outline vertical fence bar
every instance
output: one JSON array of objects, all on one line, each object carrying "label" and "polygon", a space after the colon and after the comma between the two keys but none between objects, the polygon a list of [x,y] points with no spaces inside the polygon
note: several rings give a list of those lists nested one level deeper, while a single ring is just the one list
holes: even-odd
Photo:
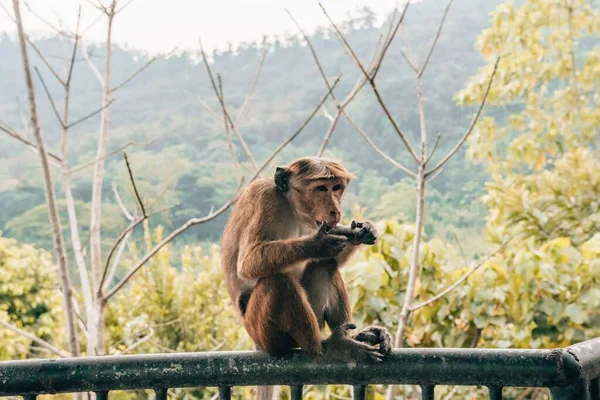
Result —
[{"label": "vertical fence bar", "polygon": [[99,391],[95,392],[96,396],[96,400],[108,400],[108,391]]},{"label": "vertical fence bar", "polygon": [[492,400],[502,400],[502,392],[503,388],[500,386],[490,386],[489,388],[488,386],[489,394],[489,398]]},{"label": "vertical fence bar", "polygon": [[594,400],[600,400],[600,378],[595,378],[597,379],[592,380],[590,384],[590,391],[591,399]]},{"label": "vertical fence bar", "polygon": [[167,400],[167,393],[168,389],[166,388],[156,388],[158,389],[154,389],[155,395],[155,399],[158,400]]},{"label": "vertical fence bar", "polygon": [[302,400],[303,394],[303,386],[301,385],[293,385],[295,386],[290,386],[291,400]]},{"label": "vertical fence bar", "polygon": [[366,398],[366,385],[355,385],[357,386],[353,386],[353,400],[365,400]]},{"label": "vertical fence bar", "polygon": [[434,400],[434,396],[435,386],[433,385],[428,385],[424,386],[421,386],[421,394],[422,400]]},{"label": "vertical fence bar", "polygon": [[550,388],[552,397],[553,400],[591,400],[590,388],[588,387],[588,383],[584,382],[580,382],[571,386],[563,387],[556,387]]},{"label": "vertical fence bar", "polygon": [[230,400],[231,398],[231,387],[227,386],[221,386],[223,387],[219,387],[219,399],[222,400]]}]

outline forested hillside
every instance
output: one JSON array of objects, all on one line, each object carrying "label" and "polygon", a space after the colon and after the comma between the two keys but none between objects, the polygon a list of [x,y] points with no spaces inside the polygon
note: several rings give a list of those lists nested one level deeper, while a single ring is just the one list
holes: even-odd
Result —
[{"label": "forested hillside", "polygon": [[[201,105],[203,101],[219,114],[219,108],[198,53],[177,53],[160,59],[116,93],[111,109],[109,152],[131,142],[135,144],[128,149],[144,200],[151,202],[159,196],[157,207],[174,207],[153,218],[153,222],[177,226],[192,216],[206,214],[211,208],[220,206],[235,189],[240,174],[232,168],[222,121]],[[294,32],[284,37],[267,37],[268,53],[254,95],[240,120],[239,129],[257,160],[262,160],[306,119],[327,89],[302,38]],[[474,48],[475,37],[488,25],[488,14],[500,1],[460,1],[453,6],[424,79],[425,105],[429,116],[428,127],[433,136],[441,134],[437,158],[446,152],[464,132],[475,108],[456,106],[453,97],[482,64],[482,57]],[[359,175],[346,204],[350,210],[355,204],[368,207],[366,213],[381,218],[413,219],[414,211],[413,190],[410,184],[401,182],[402,172],[392,167],[372,150],[347,121],[342,120],[335,132],[325,155],[340,158]],[[0,135],[0,228],[5,236],[47,248],[51,246],[38,163],[33,153],[7,135]],[[445,7],[442,0],[416,2],[410,9],[406,26],[393,43],[378,77],[378,84],[388,105],[409,138],[417,141],[419,124],[413,75],[400,54],[401,45],[408,44],[413,57],[423,61]],[[452,224],[459,227],[481,227],[483,212],[478,200],[483,191],[484,173],[459,154],[433,183],[428,195],[429,217],[426,221],[426,232]],[[212,53],[213,69],[222,76],[226,102],[233,114],[237,113],[254,79],[263,49],[260,43],[240,43]],[[24,87],[17,42],[6,36],[0,38],[0,117],[14,128],[25,131],[21,109],[25,109]],[[399,161],[406,160],[407,154],[370,90],[366,87],[347,108],[356,122],[391,156]],[[323,27],[310,36],[329,78],[344,74],[336,92],[342,98],[352,87],[360,73],[329,27]],[[106,235],[117,235],[126,222],[114,202],[113,183],[124,193],[130,190],[122,155],[120,151],[109,159],[104,186]],[[75,120],[100,106],[101,89],[87,64],[78,58],[74,71],[71,115]],[[365,62],[371,57],[378,35],[373,13],[365,9],[355,13],[341,25],[354,49]],[[73,168],[92,160],[95,152],[99,118],[95,117],[71,130],[68,164]],[[287,162],[298,156],[315,154],[330,123],[320,112],[297,139],[281,153],[276,162]],[[113,82],[121,81],[146,62],[150,56],[136,49],[115,48],[113,54]],[[42,131],[52,150],[58,147],[60,129],[38,79],[38,103],[41,114]],[[74,193],[85,222],[90,192],[90,167],[74,174]],[[220,236],[225,215],[185,236],[186,241],[216,241]],[[48,37],[35,43],[59,70],[65,48],[58,38]],[[93,60],[102,63],[104,48],[90,45]],[[45,79],[55,98],[60,99],[60,87],[50,79]],[[32,51],[33,63],[49,76],[40,59]],[[328,102],[329,113],[334,112],[334,105]],[[243,153],[237,155],[247,161]]]}]

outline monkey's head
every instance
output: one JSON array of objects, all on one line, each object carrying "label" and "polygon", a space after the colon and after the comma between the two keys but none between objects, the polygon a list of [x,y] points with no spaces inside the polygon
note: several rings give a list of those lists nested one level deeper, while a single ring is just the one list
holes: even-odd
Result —
[{"label": "monkey's head", "polygon": [[342,199],[346,187],[354,176],[344,168],[342,164],[334,160],[316,157],[307,157],[295,160],[288,167],[277,167],[274,178],[278,190],[287,196],[301,223],[310,227],[316,228],[325,221],[330,228],[341,221]]}]

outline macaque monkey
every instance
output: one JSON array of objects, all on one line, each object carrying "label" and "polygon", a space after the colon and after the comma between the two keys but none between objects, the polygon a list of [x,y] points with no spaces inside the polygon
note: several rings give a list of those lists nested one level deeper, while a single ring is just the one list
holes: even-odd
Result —
[{"label": "macaque monkey", "polygon": [[[275,356],[285,355],[298,347],[313,357],[346,362],[365,360],[380,361],[391,348],[391,334],[384,328],[374,326],[368,327],[354,336],[347,331],[357,328],[351,321],[351,310],[349,298],[340,270],[360,245],[373,245],[377,238],[376,228],[369,222],[353,222],[349,227],[340,226],[343,193],[353,176],[338,162],[324,158],[308,157],[297,159],[286,167],[277,167],[273,179],[260,179],[251,183],[240,196],[225,228],[221,246],[222,262],[229,294],[241,317],[245,328],[258,349]],[[320,334],[326,322],[332,333],[324,340]]]}]

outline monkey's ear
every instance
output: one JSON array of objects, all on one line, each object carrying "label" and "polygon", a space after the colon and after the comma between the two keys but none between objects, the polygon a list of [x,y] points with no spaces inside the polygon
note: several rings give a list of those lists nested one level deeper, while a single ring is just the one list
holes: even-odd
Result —
[{"label": "monkey's ear", "polygon": [[289,190],[289,179],[291,175],[291,171],[287,168],[283,167],[277,167],[274,175],[274,179],[277,189],[282,192],[285,192]]}]

